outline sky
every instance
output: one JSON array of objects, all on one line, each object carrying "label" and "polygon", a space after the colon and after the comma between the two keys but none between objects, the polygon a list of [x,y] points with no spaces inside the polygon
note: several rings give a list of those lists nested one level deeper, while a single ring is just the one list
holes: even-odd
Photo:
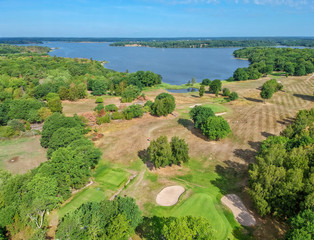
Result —
[{"label": "sky", "polygon": [[314,36],[314,0],[0,0],[0,37],[215,37],[300,36]]}]

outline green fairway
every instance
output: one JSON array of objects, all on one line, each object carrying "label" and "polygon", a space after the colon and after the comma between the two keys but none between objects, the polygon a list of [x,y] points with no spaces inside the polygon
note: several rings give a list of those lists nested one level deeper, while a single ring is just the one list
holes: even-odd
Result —
[{"label": "green fairway", "polygon": [[61,218],[68,213],[72,211],[73,211],[79,207],[84,203],[92,201],[93,202],[100,202],[100,201],[105,199],[106,197],[106,193],[98,189],[92,188],[88,188],[86,189],[85,189],[81,192],[76,194],[72,200],[64,206],[59,209],[59,218]]},{"label": "green fairway", "polygon": [[145,204],[145,207],[150,216],[156,215],[160,217],[179,216],[186,216],[190,215],[195,216],[201,216],[207,218],[211,223],[216,232],[217,239],[241,239],[241,235],[236,237],[232,234],[234,229],[243,229],[234,218],[231,212],[227,210],[222,204],[220,200],[222,196],[221,189],[214,185],[216,181],[227,183],[227,181],[223,181],[221,176],[216,173],[212,166],[204,167],[205,160],[197,160],[193,159],[187,164],[184,165],[190,169],[189,174],[172,178],[172,180],[178,182],[178,185],[183,185],[186,189],[186,193],[181,196],[178,203],[176,205],[169,207],[163,207],[159,206],[154,203],[149,203]]}]

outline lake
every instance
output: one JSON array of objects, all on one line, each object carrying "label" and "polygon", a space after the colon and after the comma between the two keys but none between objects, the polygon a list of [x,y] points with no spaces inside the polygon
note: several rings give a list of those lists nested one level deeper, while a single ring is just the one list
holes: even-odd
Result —
[{"label": "lake", "polygon": [[203,78],[208,78],[212,80],[217,79],[226,79],[232,76],[234,71],[240,67],[248,67],[250,62],[243,60],[235,59],[232,54],[237,48],[181,48],[175,49],[169,48],[165,49],[161,48],[131,47],[110,47],[108,43],[78,43],[56,42],[46,42],[43,45],[53,48],[59,48],[49,53],[52,56],[68,57],[73,58],[92,58],[101,61],[105,60],[109,62],[105,67],[114,70],[123,72],[127,70],[130,72],[135,72],[139,70],[149,70],[159,74],[163,77],[163,82],[174,84],[185,84],[195,76],[196,82],[201,82]]}]

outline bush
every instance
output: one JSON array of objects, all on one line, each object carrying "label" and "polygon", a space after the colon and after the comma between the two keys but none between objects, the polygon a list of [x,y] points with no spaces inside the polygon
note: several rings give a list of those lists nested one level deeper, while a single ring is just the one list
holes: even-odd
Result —
[{"label": "bush", "polygon": [[104,104],[102,103],[98,104],[94,109],[94,111],[97,111],[98,113],[102,110],[104,110]]},{"label": "bush", "polygon": [[231,92],[230,91],[228,88],[223,88],[223,96],[229,96]]},{"label": "bush", "polygon": [[162,116],[162,115],[166,116],[174,111],[176,105],[175,103],[175,99],[171,94],[165,93],[160,93],[156,98],[154,103],[151,108],[152,111],[151,111],[153,115]]},{"label": "bush", "polygon": [[42,119],[38,112],[39,111],[35,109],[31,109],[33,110],[30,110],[27,117],[27,121],[32,122],[30,123],[35,123],[42,122]]},{"label": "bush", "polygon": [[236,92],[232,92],[229,96],[229,100],[232,101],[239,99],[238,98],[238,94]]},{"label": "bush", "polygon": [[52,114],[51,110],[45,107],[43,107],[39,109],[38,112],[39,115],[41,120],[44,121],[50,116],[52,115]]},{"label": "bush", "polygon": [[7,122],[9,123],[7,125],[11,127],[13,130],[14,131],[23,131],[24,133],[25,129],[23,123],[22,123],[18,120],[17,119],[14,119]]},{"label": "bush", "polygon": [[201,85],[199,91],[199,96],[202,97],[204,95],[205,91],[205,86],[203,85]]},{"label": "bush", "polygon": [[96,99],[95,102],[96,103],[103,103],[103,98],[100,97]]},{"label": "bush", "polygon": [[121,102],[131,102],[139,96],[141,92],[139,88],[135,86],[131,85],[129,86],[128,86],[122,94],[122,97]]},{"label": "bush", "polygon": [[133,118],[138,117],[142,117],[144,112],[143,111],[142,107],[140,106],[142,105],[137,104],[136,105],[132,105],[127,108],[123,111],[124,118],[127,120],[131,120]]},{"label": "bush", "polygon": [[213,140],[217,140],[225,138],[231,131],[230,127],[227,121],[225,120],[220,116],[216,117],[210,117],[206,120],[204,124],[202,124],[201,129],[202,133],[210,139]]},{"label": "bush", "polygon": [[106,94],[107,90],[109,89],[108,82],[106,80],[98,79],[97,80],[93,80],[91,88],[92,88],[92,93],[90,94],[98,96]]},{"label": "bush", "polygon": [[97,117],[96,123],[99,125],[103,124],[104,123],[110,123],[111,122],[111,118],[109,114],[104,115],[106,116],[101,117]]},{"label": "bush", "polygon": [[48,108],[52,111],[50,112],[57,112],[62,113],[62,108],[63,110],[61,99],[58,97],[54,97],[56,98],[49,99],[47,103]]},{"label": "bush", "polygon": [[47,101],[51,100],[55,98],[60,98],[59,94],[55,93],[50,92],[52,93],[47,94],[45,98],[46,98]]},{"label": "bush", "polygon": [[111,116],[112,119],[114,120],[118,120],[123,119],[123,114],[119,112],[113,112]]},{"label": "bush", "polygon": [[105,106],[105,111],[112,112],[117,112],[118,111],[118,107],[114,104],[110,104]]},{"label": "bush", "polygon": [[1,137],[5,137],[6,138],[11,137],[15,135],[15,132],[11,126],[1,126],[0,129],[0,135]]}]

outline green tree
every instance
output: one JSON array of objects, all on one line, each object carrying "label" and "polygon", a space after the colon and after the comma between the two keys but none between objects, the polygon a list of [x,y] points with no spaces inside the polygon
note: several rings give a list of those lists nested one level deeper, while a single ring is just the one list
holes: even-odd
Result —
[{"label": "green tree", "polygon": [[313,239],[314,231],[314,213],[311,209],[307,209],[291,219],[289,221],[291,229],[287,232],[286,237],[286,239],[291,240],[309,240]]},{"label": "green tree", "polygon": [[156,140],[152,140],[148,149],[148,151],[150,159],[156,168],[163,167],[164,167],[171,164],[172,162],[172,150],[170,145],[166,136],[161,136]]},{"label": "green tree", "polygon": [[62,103],[59,97],[54,97],[56,98],[49,99],[47,103],[47,107],[52,111],[50,112],[57,112],[62,113],[62,108],[63,110]]},{"label": "green tree", "polygon": [[189,114],[192,119],[194,123],[195,128],[201,128],[201,127],[206,121],[209,117],[211,117],[215,116],[215,115],[211,108],[207,107],[200,106],[196,106],[192,109],[191,109]]},{"label": "green tree", "polygon": [[244,68],[240,68],[236,69],[236,70],[233,75],[234,80],[238,81],[241,80],[248,80],[248,75]]},{"label": "green tree", "polygon": [[123,114],[125,118],[125,119],[130,120],[133,118],[140,117],[142,117],[144,112],[142,106],[138,104],[135,104],[130,106],[125,109],[124,108]]},{"label": "green tree", "polygon": [[188,145],[185,141],[184,139],[181,139],[177,137],[172,137],[170,144],[172,152],[172,159],[174,164],[179,164],[183,162],[187,162],[189,159],[189,149]]},{"label": "green tree", "polygon": [[105,110],[109,112],[114,112],[118,111],[118,107],[114,104],[110,104],[105,106]]},{"label": "green tree", "polygon": [[225,120],[220,116],[216,117],[208,117],[204,124],[201,125],[201,129],[202,133],[210,139],[213,140],[218,140],[226,137],[231,131],[230,127],[227,121]]},{"label": "green tree", "polygon": [[140,95],[141,91],[138,87],[131,85],[127,87],[126,87],[125,91],[122,94],[122,96],[121,101],[124,102],[131,102],[135,99]]},{"label": "green tree", "polygon": [[212,81],[210,85],[210,91],[214,93],[215,93],[216,96],[218,96],[218,94],[221,90],[222,86],[222,84],[220,80],[216,79],[217,80]]},{"label": "green tree", "polygon": [[201,84],[205,86],[209,86],[211,82],[211,80],[209,79],[203,79]]},{"label": "green tree", "polygon": [[229,96],[231,92],[230,91],[228,88],[223,88],[223,96]]},{"label": "green tree", "polygon": [[196,84],[196,80],[195,77],[193,77],[191,82],[193,87],[194,84]]},{"label": "green tree", "polygon": [[162,116],[162,115],[166,116],[174,111],[174,110],[176,106],[175,102],[175,98],[170,94],[166,93],[160,93],[155,99],[155,101],[151,108],[152,111],[151,111],[153,115]]},{"label": "green tree", "polygon": [[199,95],[201,98],[204,94],[205,93],[205,89],[204,85],[201,85],[199,91]]},{"label": "green tree", "polygon": [[236,92],[232,92],[229,96],[230,101],[233,101],[238,99],[238,94]]}]

